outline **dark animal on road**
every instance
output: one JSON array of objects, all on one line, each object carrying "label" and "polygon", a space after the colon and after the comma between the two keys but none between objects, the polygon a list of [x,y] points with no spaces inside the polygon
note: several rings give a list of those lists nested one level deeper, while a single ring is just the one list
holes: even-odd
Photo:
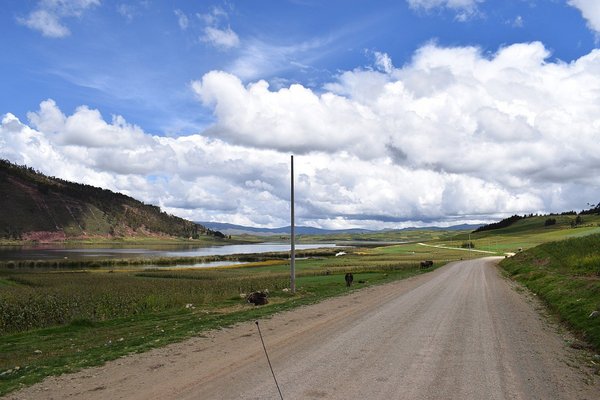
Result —
[{"label": "dark animal on road", "polygon": [[428,268],[433,266],[433,261],[431,260],[427,260],[425,261],[421,261],[420,263],[420,267],[423,269]]},{"label": "dark animal on road", "polygon": [[347,288],[348,286],[349,288],[352,284],[353,280],[353,274],[351,273],[346,273],[345,278]]},{"label": "dark animal on road", "polygon": [[267,300],[268,295],[267,293],[259,291],[255,292],[253,292],[247,295],[246,299],[248,303],[252,303],[255,305],[263,305],[268,304],[268,298]]}]

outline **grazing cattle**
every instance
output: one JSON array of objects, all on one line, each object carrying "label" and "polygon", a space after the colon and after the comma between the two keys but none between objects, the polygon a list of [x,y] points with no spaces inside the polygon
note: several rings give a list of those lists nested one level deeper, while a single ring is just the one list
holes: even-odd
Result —
[{"label": "grazing cattle", "polygon": [[351,273],[346,273],[345,278],[346,283],[347,287],[350,287],[352,285],[353,279],[353,274]]},{"label": "grazing cattle", "polygon": [[423,269],[428,268],[433,266],[433,261],[431,260],[420,261],[420,267]]},{"label": "grazing cattle", "polygon": [[257,291],[258,292],[253,292],[249,294],[246,298],[247,302],[256,305],[263,305],[268,304],[268,293]]}]

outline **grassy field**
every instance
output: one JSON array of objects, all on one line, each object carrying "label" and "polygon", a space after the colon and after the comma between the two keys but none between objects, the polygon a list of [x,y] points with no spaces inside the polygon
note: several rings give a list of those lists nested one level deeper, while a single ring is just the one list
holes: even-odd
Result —
[{"label": "grassy field", "polygon": [[[598,240],[598,236],[588,236],[600,230],[600,216],[586,216],[583,225],[571,228],[572,216],[563,216],[556,225],[544,226],[545,217],[526,218],[507,228],[479,233],[431,231],[386,233],[367,237],[369,241],[389,240],[408,243],[379,247],[354,248],[343,257],[334,257],[331,249],[301,254],[308,258],[297,260],[297,295],[285,291],[289,283],[289,263],[282,254],[247,256],[248,265],[213,269],[142,270],[136,267],[144,260],[110,260],[115,269],[99,269],[90,264],[49,266],[36,263],[0,267],[0,395],[39,381],[45,377],[100,364],[127,354],[139,352],[201,334],[205,331],[268,315],[370,285],[384,283],[425,272],[417,267],[421,260],[434,260],[436,268],[452,260],[519,252],[502,265],[512,276],[540,294],[560,316],[598,348],[598,320],[587,320],[588,311],[600,308],[597,269],[598,253],[554,252],[559,246],[534,247],[543,243],[571,238]],[[240,295],[265,288],[270,292],[270,305],[259,307],[248,305]],[[355,274],[355,285],[349,289],[345,287],[344,275],[347,271]],[[597,242],[576,246],[579,250],[600,248]],[[476,247],[471,251],[461,247],[470,240]],[[557,306],[552,299],[569,298]],[[178,261],[165,259],[163,263],[173,265]],[[345,240],[361,240],[354,236]]]},{"label": "grassy field", "polygon": [[391,231],[367,233],[346,233],[322,235],[298,235],[298,242],[314,243],[315,242],[351,242],[355,241],[364,242],[410,242],[427,241],[441,239],[451,237],[455,235],[457,231],[433,230],[404,230],[400,231]]},{"label": "grassy field", "polygon": [[[252,263],[244,267],[197,270],[188,269],[143,271],[139,270],[74,270],[34,268],[0,269],[0,394],[5,394],[19,387],[37,382],[48,376],[99,364],[123,355],[143,351],[197,335],[206,330],[230,325],[236,322],[268,315],[370,285],[385,283],[424,272],[417,265],[424,258],[436,260],[436,267],[448,261],[460,258],[462,252],[454,250],[431,249],[420,246],[404,249],[400,246],[363,249],[342,257],[322,256],[297,261],[297,295],[284,291],[289,286],[289,263],[285,260],[270,260]],[[270,305],[259,307],[247,304],[239,294],[265,289],[270,291]],[[349,289],[345,287],[344,275],[347,271],[355,275],[355,285]]]}]

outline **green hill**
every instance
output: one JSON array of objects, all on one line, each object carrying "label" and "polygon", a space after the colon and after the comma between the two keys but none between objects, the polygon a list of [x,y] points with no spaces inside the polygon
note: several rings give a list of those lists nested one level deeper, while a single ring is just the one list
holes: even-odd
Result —
[{"label": "green hill", "polygon": [[544,243],[600,233],[600,217],[596,208],[593,213],[588,213],[589,209],[579,213],[571,212],[559,214],[522,216],[517,218],[511,217],[498,223],[488,225],[484,230],[480,228],[470,233],[461,233],[449,239],[443,239],[438,242],[457,247],[470,241],[475,249],[493,252],[499,254],[512,253],[531,248]]},{"label": "green hill", "polygon": [[564,229],[577,228],[588,228],[594,226],[598,226],[600,222],[600,207],[597,206],[589,210],[584,210],[579,213],[569,212],[558,214],[521,216],[515,215],[493,224],[485,225],[472,232],[479,233],[482,237],[486,235],[506,235],[519,234],[527,232],[532,233],[547,233],[553,231],[559,231]]},{"label": "green hill", "polygon": [[0,160],[0,239],[44,241],[75,239],[149,237],[168,237],[197,238],[201,235],[222,236],[219,232],[211,231],[203,226],[163,212],[156,206],[145,204],[128,196],[92,186],[46,176],[29,167],[16,165],[6,160]]}]

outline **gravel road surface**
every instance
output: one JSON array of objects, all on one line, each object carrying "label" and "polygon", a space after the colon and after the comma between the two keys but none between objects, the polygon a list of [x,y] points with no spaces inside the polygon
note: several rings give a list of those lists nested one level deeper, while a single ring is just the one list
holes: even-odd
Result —
[{"label": "gravel road surface", "polygon": [[[453,263],[430,273],[390,284],[369,288],[262,320],[260,326],[284,399],[557,399],[600,399],[600,378],[579,365],[584,364],[582,351],[569,348],[560,329],[540,314],[540,306],[534,298],[514,289],[515,285],[501,276],[496,265],[497,259],[488,258]],[[280,399],[266,360],[255,323],[248,322],[146,353],[127,357],[73,374],[50,378],[37,385],[7,396],[11,399]]]}]

